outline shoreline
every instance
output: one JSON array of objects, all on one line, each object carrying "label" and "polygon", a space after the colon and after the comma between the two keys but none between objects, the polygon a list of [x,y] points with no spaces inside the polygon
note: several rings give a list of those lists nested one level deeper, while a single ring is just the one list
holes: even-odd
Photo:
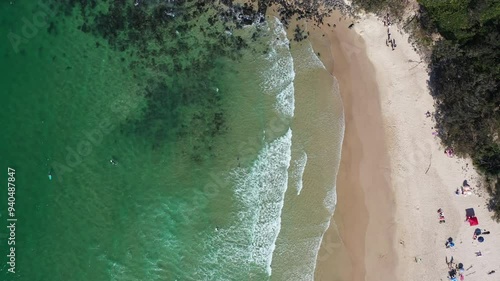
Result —
[{"label": "shoreline", "polygon": [[[392,234],[386,230],[393,228],[394,201],[391,188],[388,157],[380,101],[376,78],[376,70],[367,56],[365,42],[354,30],[348,28],[351,21],[339,20],[341,14],[335,13],[319,29],[314,27],[312,39],[315,50],[323,54],[322,59],[329,72],[337,78],[345,112],[345,130],[340,168],[337,179],[337,194],[338,200],[331,227],[324,235],[328,237],[334,235],[336,225],[347,254],[339,258],[334,252],[326,259],[317,263],[317,280],[338,280],[329,278],[332,274],[336,274],[340,280],[395,280],[395,272],[396,262]],[[334,260],[339,263],[339,259],[347,266],[337,267],[330,266]],[[326,36],[329,47],[320,43]],[[374,278],[368,278],[372,272],[378,272]],[[326,251],[324,246],[320,251]]]},{"label": "shoreline", "polygon": [[[338,80],[343,101],[346,123],[340,168],[337,180],[338,203],[330,227],[325,234],[319,256],[327,258],[318,259],[315,280],[343,281],[414,280],[446,280],[449,269],[445,260],[453,256],[455,260],[474,270],[464,273],[466,280],[496,280],[498,274],[486,275],[492,270],[499,271],[500,255],[494,248],[500,241],[500,225],[494,222],[486,206],[486,191],[480,187],[482,179],[475,171],[470,160],[446,156],[438,138],[434,136],[434,122],[431,116],[434,109],[434,101],[427,87],[428,76],[427,65],[409,42],[409,35],[403,32],[396,26],[391,26],[391,33],[397,44],[395,51],[383,44],[387,34],[387,28],[382,21],[373,15],[362,14],[359,19],[348,19],[336,12],[319,28],[311,26],[311,40],[316,51],[327,68]],[[473,207],[481,222],[479,227],[496,235],[484,235],[489,243],[480,243],[471,238],[475,228],[464,222],[466,209]],[[454,195],[465,179],[472,187],[471,195]],[[436,209],[445,209],[446,222],[441,225]],[[447,237],[453,238],[457,245],[451,250],[444,246]],[[327,241],[337,234],[342,243],[333,245]],[[484,255],[478,259],[474,253],[479,251]],[[347,28],[353,22],[353,29]]]},{"label": "shoreline", "polygon": [[[463,263],[464,268],[471,269],[464,272],[464,280],[498,280],[498,274],[488,275],[487,272],[500,269],[500,254],[494,248],[500,241],[500,224],[494,222],[487,208],[486,191],[481,186],[483,179],[474,169],[470,159],[466,159],[447,156],[438,138],[433,135],[435,123],[432,117],[435,102],[429,91],[427,83],[429,77],[427,66],[409,43],[409,36],[395,27],[391,31],[398,44],[395,51],[385,48],[378,39],[386,35],[384,26],[374,16],[366,15],[360,24],[356,24],[354,29],[368,42],[367,50],[368,56],[377,69],[377,80],[381,95],[381,103],[388,144],[388,151],[390,158],[392,183],[396,198],[396,240],[398,260],[400,264],[397,273],[399,280],[447,280],[449,268],[446,260],[453,256],[456,263]],[[470,226],[465,220],[465,211],[472,207],[480,221],[479,226]],[[479,243],[473,237],[474,231],[478,227],[482,230],[486,229],[492,233],[485,236],[487,243]],[[463,185],[464,180],[468,180],[471,190],[470,194],[455,194]],[[438,209],[442,209],[446,218],[445,223],[439,223]],[[456,247],[446,248],[445,243],[448,238],[454,239]],[[481,259],[475,256],[478,251],[483,253]],[[428,118],[426,112],[431,113]]]}]

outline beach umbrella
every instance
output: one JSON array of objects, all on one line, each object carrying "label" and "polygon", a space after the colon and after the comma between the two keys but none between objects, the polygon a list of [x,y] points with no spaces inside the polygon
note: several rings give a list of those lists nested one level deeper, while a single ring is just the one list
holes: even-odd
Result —
[{"label": "beach umbrella", "polygon": [[478,225],[478,221],[477,217],[471,217],[468,219],[470,226],[474,226]]},{"label": "beach umbrella", "polygon": [[466,216],[467,218],[474,217],[475,217],[475,212],[473,208],[469,208],[465,210],[466,212]]},{"label": "beach umbrella", "polygon": [[478,236],[478,241],[482,243],[484,240],[484,239],[481,235],[479,238]]}]

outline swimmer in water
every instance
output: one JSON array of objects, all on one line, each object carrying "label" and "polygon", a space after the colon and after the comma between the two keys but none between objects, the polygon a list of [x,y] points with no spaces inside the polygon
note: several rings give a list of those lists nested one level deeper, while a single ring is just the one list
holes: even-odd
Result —
[{"label": "swimmer in water", "polygon": [[110,163],[113,165],[117,165],[118,164],[114,159],[110,159]]}]

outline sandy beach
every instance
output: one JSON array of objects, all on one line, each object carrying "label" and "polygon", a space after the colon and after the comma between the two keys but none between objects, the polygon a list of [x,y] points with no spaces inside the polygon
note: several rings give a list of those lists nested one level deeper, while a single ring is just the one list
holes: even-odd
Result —
[{"label": "sandy beach", "polygon": [[[374,280],[396,280],[394,275],[395,259],[393,243],[393,222],[394,206],[389,175],[389,161],[387,153],[384,130],[374,66],[370,62],[365,51],[365,44],[362,38],[347,26],[352,22],[339,19],[340,15],[333,15],[320,30],[314,30],[313,43],[320,53],[328,69],[338,80],[345,112],[346,127],[342,151],[341,163],[337,181],[338,202],[332,226],[325,236],[330,238],[337,227],[346,252],[342,257],[338,257],[335,251],[330,255],[331,259],[325,259],[318,262],[317,280],[365,280],[365,276],[373,276]],[[350,266],[342,266],[339,274],[339,269],[330,265],[339,259]],[[320,252],[320,256],[329,256]],[[332,279],[332,275],[339,276]],[[373,275],[375,269],[377,274]]]},{"label": "sandy beach", "polygon": [[[325,234],[316,269],[316,280],[447,280],[451,257],[456,265],[463,263],[463,280],[498,280],[500,272],[500,254],[493,249],[500,241],[500,225],[492,221],[486,206],[484,190],[480,187],[481,181],[469,160],[446,155],[438,138],[434,136],[432,113],[434,109],[434,102],[427,88],[427,66],[408,42],[408,35],[400,31],[397,26],[390,26],[391,37],[397,41],[395,50],[385,44],[388,31],[382,20],[370,15],[362,15],[359,20],[340,20],[340,14],[335,14],[320,28],[309,26],[314,48],[327,68],[338,80],[345,112],[346,127],[340,168],[337,184],[338,204],[329,230]],[[479,226],[470,226],[466,220],[466,208],[473,208],[479,220]],[[473,237],[475,228],[488,231],[482,243]],[[465,179],[470,187],[470,193],[462,194],[462,186]],[[446,221],[442,224],[437,209],[442,209]],[[445,244],[448,238],[453,238],[454,246],[447,248]],[[328,242],[335,240],[339,235],[341,243]],[[476,256],[476,252],[481,252],[481,256]],[[347,28],[353,22],[353,28]],[[493,269],[497,273],[489,274]]]}]

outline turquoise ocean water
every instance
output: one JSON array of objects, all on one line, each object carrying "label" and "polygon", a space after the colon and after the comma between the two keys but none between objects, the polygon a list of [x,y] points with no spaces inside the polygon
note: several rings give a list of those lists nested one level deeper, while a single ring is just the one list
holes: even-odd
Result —
[{"label": "turquoise ocean water", "polygon": [[[240,8],[229,9],[218,2],[174,1],[60,1],[51,2],[5,1],[0,4],[0,72],[2,136],[0,143],[0,165],[3,170],[0,199],[0,225],[8,225],[7,168],[15,168],[16,188],[15,273],[9,272],[8,228],[0,227],[0,280],[52,281],[107,280],[312,280],[317,250],[333,210],[336,166],[342,133],[342,112],[314,115],[315,105],[320,103],[319,92],[333,90],[310,78],[324,76],[324,69],[306,41],[292,50],[284,29],[278,19],[253,17]],[[329,132],[331,149],[318,153],[311,144],[317,137],[302,127],[319,128]],[[324,171],[310,164],[326,156],[336,163]],[[310,183],[303,179],[309,170]],[[299,103],[299,93],[306,102]]]}]

